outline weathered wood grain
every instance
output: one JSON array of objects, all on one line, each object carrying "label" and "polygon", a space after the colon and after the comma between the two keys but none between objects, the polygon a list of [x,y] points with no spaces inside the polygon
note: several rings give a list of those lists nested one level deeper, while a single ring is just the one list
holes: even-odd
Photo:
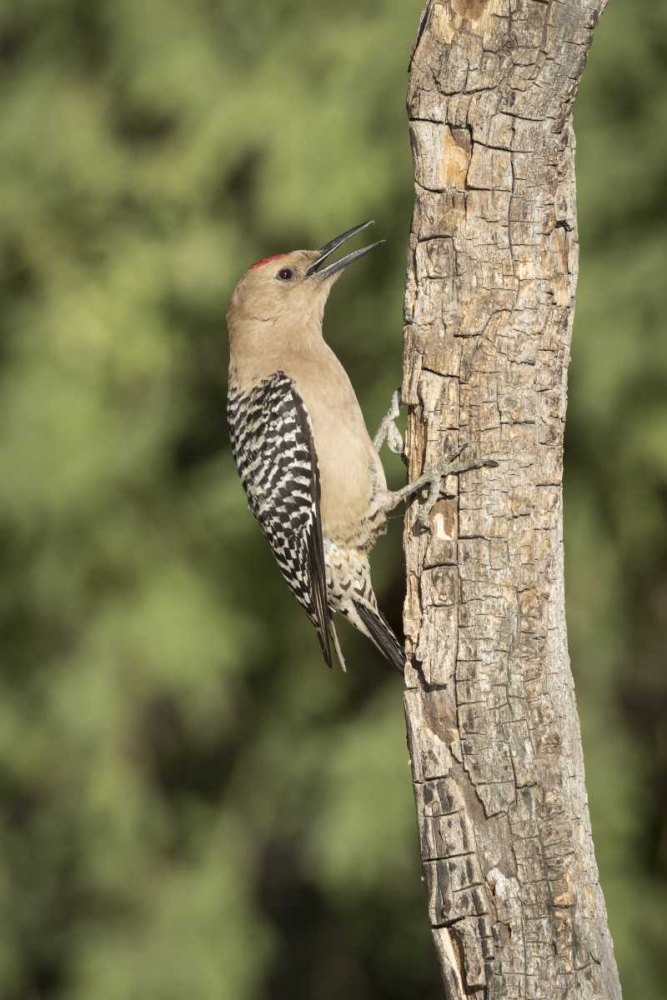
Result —
[{"label": "weathered wood grain", "polygon": [[617,1000],[621,995],[591,838],[580,736],[567,648],[563,586],[562,466],[567,374],[578,262],[572,107],[594,29],[606,0],[431,0],[424,12],[411,62],[408,104],[415,173],[415,200],[405,302],[404,400],[409,404],[408,451],[411,478],[465,440],[478,455],[498,460],[498,468],[473,471],[446,483],[449,495],[433,509],[431,535],[415,535],[415,507],[406,518],[407,591],[405,625],[410,657],[405,703],[430,920],[448,998],[478,997],[493,1000]]}]

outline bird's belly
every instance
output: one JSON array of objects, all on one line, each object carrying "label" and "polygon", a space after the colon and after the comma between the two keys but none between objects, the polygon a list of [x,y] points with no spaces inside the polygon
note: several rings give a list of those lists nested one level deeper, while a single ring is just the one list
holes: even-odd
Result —
[{"label": "bird's belly", "polygon": [[369,439],[365,441],[356,435],[353,439],[341,432],[336,446],[318,450],[318,460],[320,467],[322,524],[324,537],[344,546],[364,550],[371,548],[378,534],[385,530],[386,516],[377,503],[377,499],[386,489],[386,482],[380,461]]},{"label": "bird's belly", "polygon": [[296,381],[296,387],[303,399],[311,422],[320,478],[320,507],[324,537],[346,546],[365,549],[370,548],[377,533],[382,530],[381,517],[374,517],[377,526],[369,526],[369,517],[374,511],[376,497],[386,491],[386,482],[380,458],[369,436],[359,404],[345,373],[332,353],[333,363],[325,380]]}]

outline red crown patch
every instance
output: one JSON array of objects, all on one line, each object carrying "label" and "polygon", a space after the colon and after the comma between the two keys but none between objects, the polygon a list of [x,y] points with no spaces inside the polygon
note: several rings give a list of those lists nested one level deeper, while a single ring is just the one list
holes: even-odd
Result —
[{"label": "red crown patch", "polygon": [[278,260],[286,256],[286,254],[279,254],[260,260],[251,266],[251,270],[258,268],[272,261]]}]

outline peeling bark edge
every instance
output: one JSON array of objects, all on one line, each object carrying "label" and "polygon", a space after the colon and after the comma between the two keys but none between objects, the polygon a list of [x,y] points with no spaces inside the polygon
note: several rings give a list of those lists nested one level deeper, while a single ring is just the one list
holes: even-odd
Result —
[{"label": "peeling bark edge", "polygon": [[564,608],[562,513],[562,463],[567,374],[578,263],[572,107],[603,0],[430,0],[423,12],[411,60],[408,105],[415,174],[415,198],[405,300],[404,400],[411,406],[407,446],[411,478],[465,441],[480,456],[497,459],[499,468],[474,471],[446,482],[447,497],[434,507],[430,536],[414,534],[415,508],[406,517],[407,596],[404,615],[408,655],[405,708],[430,921],[448,1000],[474,996],[482,1000],[620,1000],[621,992],[591,838],[579,727],[568,655]]}]

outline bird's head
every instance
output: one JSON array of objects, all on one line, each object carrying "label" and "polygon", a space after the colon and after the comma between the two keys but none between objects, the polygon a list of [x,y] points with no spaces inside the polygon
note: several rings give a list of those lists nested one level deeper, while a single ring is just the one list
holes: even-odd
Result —
[{"label": "bird's head", "polygon": [[231,330],[237,321],[257,321],[262,323],[289,322],[308,323],[314,320],[321,321],[325,304],[332,287],[344,268],[385,241],[382,240],[352,252],[331,263],[326,263],[339,247],[373,223],[368,221],[341,234],[316,251],[298,250],[259,261],[248,270],[236,287],[228,310],[228,323]]}]

